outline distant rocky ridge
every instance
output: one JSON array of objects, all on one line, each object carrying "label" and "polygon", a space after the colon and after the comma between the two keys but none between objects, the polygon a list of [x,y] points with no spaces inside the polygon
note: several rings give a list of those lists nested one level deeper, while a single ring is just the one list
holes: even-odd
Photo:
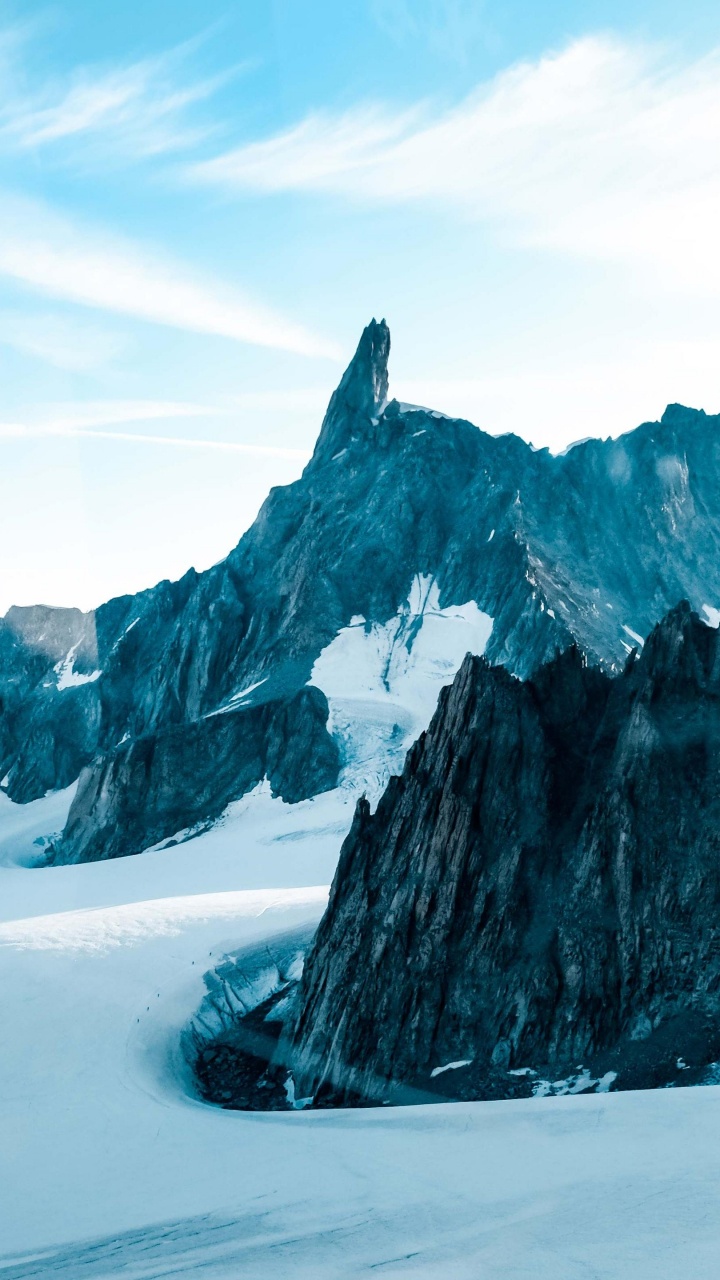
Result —
[{"label": "distant rocky ridge", "polygon": [[589,665],[574,646],[523,683],[501,668],[469,656],[451,688],[443,690],[434,719],[408,755],[402,776],[391,779],[374,815],[363,799],[344,843],[327,910],[302,973],[290,1030],[277,1059],[292,1071],[295,1097],[340,1101],[411,1101],[436,1088],[453,1097],[497,1097],[551,1090],[551,1082],[582,1088],[680,1083],[715,1072],[720,1051],[720,638],[684,602],[668,614],[615,678]]},{"label": "distant rocky ridge", "polygon": [[[660,423],[647,424],[615,441],[589,440],[557,458],[512,436],[491,437],[470,424],[390,400],[387,404],[389,335],[385,322],[371,322],[329,406],[313,457],[298,482],[271,492],[254,524],[226,559],[212,568],[103,605],[91,614],[59,609],[12,609],[0,623],[0,783],[11,799],[24,803],[81,777],[65,837],[55,844],[57,861],[132,854],[211,818],[221,800],[210,775],[216,766],[196,750],[204,719],[221,710],[236,717],[226,742],[255,741],[260,706],[264,726],[285,724],[287,756],[306,751],[307,718],[303,713],[296,737],[290,707],[326,649],[350,624],[383,627],[407,608],[418,581],[433,583],[438,611],[470,603],[492,622],[485,656],[523,677],[573,643],[608,670],[619,670],[631,646],[682,596],[698,610],[720,606],[720,419],[671,405]],[[317,730],[321,767],[295,770],[294,796],[335,785],[348,749],[331,726]],[[136,762],[156,757],[175,763],[130,797]],[[254,772],[223,765],[227,795],[240,794]],[[424,620],[421,613],[402,630],[408,653]],[[334,774],[326,734],[342,749]],[[451,679],[457,666],[453,657],[443,678]]]}]

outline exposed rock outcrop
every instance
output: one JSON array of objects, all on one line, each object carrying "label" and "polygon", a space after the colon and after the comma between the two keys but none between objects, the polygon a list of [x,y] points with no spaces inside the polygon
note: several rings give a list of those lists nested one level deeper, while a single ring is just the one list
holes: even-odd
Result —
[{"label": "exposed rock outcrop", "polygon": [[339,769],[339,751],[327,729],[328,703],[320,690],[308,686],[289,698],[254,707],[212,714],[194,722],[129,740],[89,767],[83,775],[62,836],[51,851],[54,861],[70,863],[135,854],[157,842],[188,833],[198,825],[218,818],[230,802],[242,796],[267,777],[274,793],[291,804],[336,786]]},{"label": "exposed rock outcrop", "polygon": [[[328,907],[303,973],[291,1042],[286,1048],[299,1095],[403,1100],[403,1088],[423,1089],[449,1063],[448,1088],[474,1097],[510,1095],[534,1071],[557,1077],[601,1061],[622,1063],[638,1042],[664,1036],[677,1059],[683,1036],[705,1035],[705,1050],[716,1055],[720,1042],[720,640],[683,602],[654,629],[642,651],[614,678],[590,666],[574,647],[524,683],[481,659],[467,658],[452,687],[443,691],[433,722],[409,753],[402,776],[392,779],[374,815],[362,799],[342,851]],[[677,1043],[666,1031],[678,1027]]]},{"label": "exposed rock outcrop", "polygon": [[[178,809],[191,782],[199,722],[223,706],[252,708],[289,699],[308,682],[319,654],[355,618],[383,625],[402,608],[419,574],[437,584],[440,608],[473,601],[493,622],[486,657],[523,676],[575,641],[594,663],[619,671],[637,633],[644,635],[681,596],[697,608],[720,608],[720,419],[671,405],[660,423],[647,424],[615,441],[589,440],[557,458],[515,436],[489,436],[469,423],[387,399],[390,338],[386,323],[372,321],[330,403],[313,458],[296,484],[272,490],[257,519],[226,559],[203,574],[190,570],[181,580],[108,602],[89,615],[73,610],[12,610],[0,624],[0,779],[11,798],[25,802],[72,781],[84,767],[76,812],[95,822],[94,779],[112,764],[119,744],[173,731],[187,753],[178,767]],[[88,828],[80,843],[104,857],[117,845]],[[113,830],[109,809],[103,831]]]},{"label": "exposed rock outcrop", "polygon": [[73,782],[82,768],[96,755],[100,736],[101,707],[96,681],[99,676],[93,618],[77,609],[55,609],[37,606],[29,608],[11,608],[0,622],[0,777],[7,794],[16,802],[29,801]]}]

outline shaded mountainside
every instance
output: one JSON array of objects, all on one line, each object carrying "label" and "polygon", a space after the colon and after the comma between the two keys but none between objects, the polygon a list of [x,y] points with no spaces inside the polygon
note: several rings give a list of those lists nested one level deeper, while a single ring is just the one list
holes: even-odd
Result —
[{"label": "shaded mountainside", "polygon": [[120,856],[129,848],[144,848],[171,837],[184,838],[220,816],[229,803],[268,778],[274,793],[290,804],[333,787],[339,774],[339,747],[327,731],[328,703],[321,691],[310,686],[289,697],[240,711],[219,712],[192,723],[132,739],[88,768],[62,837],[62,861],[77,862]]},{"label": "shaded mountainside", "polygon": [[481,659],[468,657],[451,688],[444,690],[431,725],[410,751],[402,777],[392,778],[374,816],[362,799],[341,855],[328,907],[302,975],[289,1058],[298,1095],[403,1100],[403,1090],[439,1087],[465,1097],[507,1096],[528,1090],[540,1076],[572,1078],[588,1086],[609,1070],[643,1084],[656,1083],[665,1059],[673,1079],[693,1057],[706,1068],[720,1053],[720,638],[683,602],[654,629],[642,652],[615,678],[587,665],[574,647],[523,683]]},{"label": "shaded mountainside", "polygon": [[[297,483],[272,490],[255,523],[225,560],[201,575],[191,569],[181,580],[108,602],[90,615],[71,610],[11,610],[0,623],[0,777],[10,799],[25,802],[70,782],[83,769],[71,822],[73,839],[55,849],[57,858],[133,853],[176,831],[158,829],[139,792],[132,838],[108,845],[93,825],[98,777],[105,779],[104,829],[110,832],[114,800],[111,782],[121,774],[128,742],[171,734],[193,752],[202,719],[225,707],[241,713],[272,704],[281,707],[309,681],[319,655],[349,624],[384,625],[404,609],[417,581],[433,582],[439,610],[472,602],[493,621],[486,657],[523,676],[575,641],[594,662],[619,670],[637,634],[645,634],[678,598],[687,597],[696,609],[720,605],[720,419],[674,405],[656,422],[614,441],[586,441],[557,458],[512,436],[491,437],[469,423],[387,399],[389,335],[385,322],[371,322],[329,406],[313,457]],[[182,797],[166,794],[161,807],[170,824]],[[201,821],[205,781],[200,777],[195,812]],[[286,743],[291,755],[303,749],[303,735]],[[117,800],[117,822],[127,807],[121,785]],[[189,754],[181,770],[185,790],[192,766]],[[403,642],[412,647],[414,623]],[[319,785],[311,770],[306,786]]]}]

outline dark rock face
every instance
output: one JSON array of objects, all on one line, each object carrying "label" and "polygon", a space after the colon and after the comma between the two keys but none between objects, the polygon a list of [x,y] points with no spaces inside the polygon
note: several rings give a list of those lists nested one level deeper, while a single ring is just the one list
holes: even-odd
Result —
[{"label": "dark rock face", "polygon": [[589,666],[574,647],[524,683],[480,659],[467,658],[452,687],[443,691],[433,722],[410,751],[402,777],[392,778],[374,816],[363,799],[343,848],[329,904],[304,970],[289,1055],[297,1094],[397,1098],[404,1087],[427,1088],[437,1067],[466,1061],[465,1096],[508,1096],[525,1068],[565,1073],[593,1061],[616,1067],[656,1034],[677,1057],[682,1045],[666,1029],[675,1027],[717,1054],[720,1023],[720,637],[682,603],[655,628],[640,654],[615,678]]},{"label": "dark rock face", "polygon": [[0,776],[9,797],[18,803],[33,800],[49,790],[65,787],[76,779],[81,768],[91,760],[97,751],[100,729],[100,701],[96,684],[97,656],[94,626],[90,617],[75,609],[54,609],[38,606],[30,608],[11,608],[0,622]]},{"label": "dark rock face", "polygon": [[[12,799],[25,802],[70,782],[84,768],[76,810],[94,823],[94,779],[113,765],[119,744],[173,731],[186,742],[187,760],[178,761],[179,792],[189,786],[201,720],[225,705],[247,708],[283,703],[307,683],[317,656],[356,615],[384,624],[404,604],[415,574],[429,575],[439,585],[441,606],[472,601],[494,620],[486,657],[525,677],[573,642],[607,670],[620,670],[633,640],[626,628],[644,635],[681,596],[696,608],[720,606],[720,419],[672,405],[660,423],[647,424],[616,441],[587,441],[560,458],[534,449],[515,436],[491,437],[470,424],[387,400],[390,337],[385,322],[371,322],[329,406],[313,457],[297,483],[272,490],[256,521],[227,559],[201,575],[191,569],[181,580],[110,601],[89,615],[73,610],[11,610],[0,624],[0,777]],[[80,842],[105,857],[112,848],[89,829]],[[167,794],[168,809],[184,800]],[[110,807],[102,827],[110,837]]]},{"label": "dark rock face", "polygon": [[69,863],[128,855],[219,817],[230,802],[240,797],[267,777],[274,793],[291,803],[335,786],[339,767],[338,748],[327,730],[328,704],[321,691],[308,686],[292,697],[252,708],[217,713],[189,724],[132,739],[89,767],[83,775],[61,839],[53,851],[54,861]]}]

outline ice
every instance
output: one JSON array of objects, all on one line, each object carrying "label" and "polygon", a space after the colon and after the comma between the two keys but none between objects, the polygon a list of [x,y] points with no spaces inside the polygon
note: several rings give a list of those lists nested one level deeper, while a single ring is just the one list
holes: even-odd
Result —
[{"label": "ice", "polygon": [[440,608],[440,586],[431,575],[415,575],[406,604],[384,624],[366,622],[361,618],[352,620],[321,653],[313,667],[309,682],[321,688],[329,699],[331,717],[329,726],[340,742],[345,764],[343,784],[377,798],[391,772],[400,772],[408,747],[431,720],[441,688],[452,681],[467,652],[483,654],[492,629],[492,619],[472,601]]},{"label": "ice", "polygon": [[638,633],[625,624],[622,624],[623,629],[628,636],[642,649],[645,642],[643,637]]},{"label": "ice", "polygon": [[557,457],[565,457],[573,450],[580,446],[590,443],[595,438],[588,436],[590,437],[583,437],[570,443],[563,449],[556,454]]},{"label": "ice", "polygon": [[12,920],[31,914],[44,914],[178,896],[242,889],[283,889],[330,883],[334,872],[339,850],[352,820],[356,798],[342,788],[294,805],[272,797],[266,782],[228,808],[222,819],[204,834],[176,846],[111,861],[37,869],[46,840],[63,828],[77,784],[27,805],[17,805],[0,794],[0,920]]},{"label": "ice", "polygon": [[[64,826],[77,786],[76,782],[64,790],[49,793],[44,797],[26,804],[15,804],[6,794],[0,793],[0,868],[26,867],[36,865],[43,849],[54,835],[58,834]],[[4,904],[0,903],[0,913]]]},{"label": "ice", "polygon": [[[533,1096],[539,1098],[578,1094],[593,1090],[598,1093],[607,1093],[617,1077],[617,1072],[609,1071],[599,1078],[592,1077],[587,1068],[581,1068],[576,1074],[560,1080],[552,1081],[545,1079],[537,1079],[533,1085]],[[527,1070],[509,1073],[514,1075],[529,1074],[535,1075],[535,1071]]]},{"label": "ice", "polygon": [[74,672],[74,660],[80,642],[78,641],[68,652],[65,658],[55,664],[53,670],[57,677],[57,689],[62,690],[96,681],[102,673],[99,669],[89,673]]},{"label": "ice", "polygon": [[270,1114],[241,1114],[203,1105],[195,1096],[180,1046],[182,1029],[207,995],[203,975],[244,944],[257,947],[260,967],[280,934],[317,921],[354,803],[342,789],[293,807],[271,797],[266,783],[229,810],[224,824],[178,848],[102,863],[32,870],[23,865],[35,840],[61,826],[73,789],[21,807],[1,796],[0,1056],[0,1184],[3,1188],[0,1271],[6,1277],[105,1280],[191,1275],[199,1280],[336,1280],[375,1276],[464,1280],[573,1280],[589,1274],[597,1280],[715,1280],[720,1249],[720,1086],[639,1093],[583,1093],[513,1102],[448,1104],[333,1112],[300,1110]]},{"label": "ice", "polygon": [[[104,1280],[187,1274],[202,1280],[235,1280],[239,1276],[308,1280],[369,1276],[503,1280],[575,1280],[586,1273],[602,1280],[715,1280],[720,1239],[720,1087],[629,1094],[585,1094],[507,1102],[330,1112],[296,1111],[264,1115],[227,1112],[197,1102],[178,1050],[179,1031],[204,995],[203,973],[228,949],[246,942],[263,949],[279,933],[320,915],[325,890],[243,891],[237,873],[234,886],[192,905],[192,893],[115,910],[102,901],[108,863],[68,869],[25,871],[24,915],[0,932],[0,997],[3,1017],[0,1176],[4,1190],[0,1266],[8,1276]],[[88,906],[53,917],[33,911],[43,882],[73,870]],[[136,895],[153,887],[146,858],[123,859]]]},{"label": "ice", "polygon": [[436,419],[444,419],[452,422],[451,416],[436,410],[431,409],[425,406],[409,402],[397,401],[398,411],[403,414],[418,412],[426,414]]},{"label": "ice", "polygon": [[[543,1082],[552,1096],[514,1101],[312,1112],[286,1082],[292,1112],[244,1115],[205,1105],[197,1098],[182,1049],[182,1033],[208,995],[203,976],[244,945],[254,949],[259,993],[272,984],[274,956],[288,930],[312,929],[322,913],[342,841],[352,819],[358,777],[400,757],[405,739],[431,715],[438,694],[468,649],[483,650],[492,623],[473,603],[440,609],[437,584],[418,576],[405,608],[382,626],[355,617],[317,661],[336,725],[344,715],[357,769],[354,783],[294,806],[272,796],[267,781],[229,808],[219,824],[181,845],[108,862],[53,867],[43,866],[46,843],[63,827],[76,787],[20,807],[0,794],[0,1183],[0,1274],[8,1279],[109,1280],[191,1275],[199,1280],[344,1280],[381,1275],[397,1280],[526,1280],[677,1280],[715,1280],[720,1252],[720,1086],[612,1094],[612,1073],[593,1081],[583,1068],[567,1080]],[[435,1069],[435,1074],[461,1066],[458,1060]]]},{"label": "ice", "polygon": [[464,1059],[462,1060],[453,1061],[441,1066],[434,1068],[431,1072],[431,1078],[437,1077],[447,1071],[457,1069],[471,1064],[472,1059]]},{"label": "ice", "polygon": [[268,677],[264,677],[232,695],[225,704],[213,711],[208,713],[208,717],[223,713],[236,708],[252,693],[266,682]]}]

